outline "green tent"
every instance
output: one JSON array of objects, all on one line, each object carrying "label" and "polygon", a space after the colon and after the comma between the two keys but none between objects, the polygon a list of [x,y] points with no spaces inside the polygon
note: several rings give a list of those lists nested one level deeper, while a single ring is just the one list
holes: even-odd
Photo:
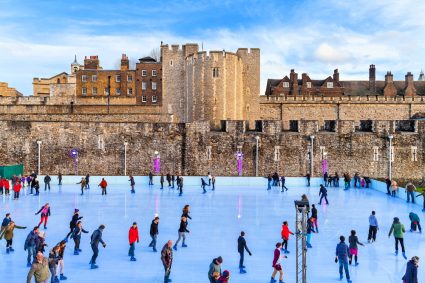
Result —
[{"label": "green tent", "polygon": [[0,175],[1,177],[10,179],[13,175],[19,176],[20,174],[22,177],[23,173],[23,164],[17,164],[19,165],[14,165],[0,166]]}]

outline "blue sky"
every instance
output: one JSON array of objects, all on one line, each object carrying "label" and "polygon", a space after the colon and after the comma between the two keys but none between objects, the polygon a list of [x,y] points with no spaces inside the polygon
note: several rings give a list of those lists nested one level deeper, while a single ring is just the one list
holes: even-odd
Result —
[{"label": "blue sky", "polygon": [[169,44],[183,44],[187,42],[203,43],[205,50],[224,50],[234,51],[240,47],[257,47],[261,49],[261,80],[263,92],[267,78],[282,78],[293,68],[299,73],[306,72],[312,77],[320,79],[332,74],[333,69],[339,68],[342,79],[367,79],[369,64],[376,64],[379,79],[383,79],[385,71],[391,70],[397,80],[403,80],[407,71],[413,72],[416,79],[421,68],[425,68],[425,19],[425,1],[338,0],[318,1],[272,1],[238,1],[130,1],[63,1],[59,0],[19,1],[0,0],[0,81],[4,81],[27,95],[32,94],[32,77],[51,77],[63,71],[68,71],[75,53],[81,63],[85,55],[99,55],[103,68],[115,68],[122,52],[126,53],[133,61],[146,55],[162,41]]}]

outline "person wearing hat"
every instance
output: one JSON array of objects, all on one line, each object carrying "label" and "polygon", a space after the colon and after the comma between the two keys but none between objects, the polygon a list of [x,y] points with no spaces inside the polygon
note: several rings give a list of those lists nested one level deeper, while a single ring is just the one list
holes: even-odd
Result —
[{"label": "person wearing hat", "polygon": [[130,248],[128,254],[131,258],[130,257],[130,261],[136,261],[136,259],[134,256],[135,246],[135,242],[139,243],[139,236],[138,232],[137,223],[135,222],[132,223],[134,224],[130,227],[129,232],[129,240]]},{"label": "person wearing hat", "polygon": [[83,217],[84,216],[79,216],[79,209],[76,208],[74,211],[74,213],[70,222],[70,231],[67,235],[65,239],[66,242],[67,240],[72,233],[76,226],[78,221],[82,219]]},{"label": "person wearing hat", "polygon": [[93,255],[90,261],[91,267],[91,269],[95,269],[99,267],[96,264],[96,260],[98,256],[99,250],[98,248],[99,242],[102,243],[102,244],[104,248],[106,247],[106,243],[103,241],[102,236],[103,230],[105,229],[105,225],[101,224],[98,229],[94,231],[92,235],[91,236],[91,246],[93,253]]},{"label": "person wearing hat", "polygon": [[416,256],[415,256],[410,260],[408,262],[406,268],[406,272],[402,279],[404,283],[419,283],[417,275],[418,273],[419,260],[420,258]]},{"label": "person wearing hat", "polygon": [[150,235],[152,239],[151,244],[150,242],[149,247],[152,247],[154,252],[157,252],[156,248],[157,236],[159,232],[158,230],[159,218],[156,214],[155,217],[152,221],[150,228]]},{"label": "person wearing hat", "polygon": [[227,270],[226,269],[217,281],[217,283],[228,283],[228,281],[230,277],[230,272]]},{"label": "person wearing hat", "polygon": [[223,261],[223,260],[221,256],[219,256],[212,261],[209,267],[208,276],[210,283],[216,283],[220,276],[222,275],[221,270],[221,265]]}]

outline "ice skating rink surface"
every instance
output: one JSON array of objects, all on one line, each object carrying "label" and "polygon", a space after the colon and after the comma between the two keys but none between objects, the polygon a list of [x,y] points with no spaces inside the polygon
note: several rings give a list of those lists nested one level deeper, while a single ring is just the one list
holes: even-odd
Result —
[{"label": "ice skating rink surface", "polygon": [[[26,253],[23,248],[25,239],[31,228],[38,224],[39,216],[33,215],[47,201],[51,206],[51,214],[46,232],[46,241],[49,245],[45,254],[69,232],[69,222],[75,208],[80,208],[84,228],[91,233],[82,235],[82,252],[79,256],[73,255],[74,242],[70,240],[65,252],[65,274],[68,278],[67,282],[163,282],[163,269],[160,259],[160,250],[168,239],[176,241],[182,207],[190,203],[192,220],[189,220],[187,240],[187,248],[180,248],[175,253],[171,275],[173,282],[208,282],[207,275],[208,267],[213,258],[223,256],[222,270],[229,269],[231,277],[230,282],[270,282],[271,266],[276,242],[281,241],[280,234],[282,221],[287,220],[293,232],[295,216],[294,200],[306,193],[311,203],[318,203],[318,187],[289,186],[289,191],[282,194],[278,188],[267,191],[265,186],[221,186],[218,177],[216,190],[202,194],[200,186],[185,186],[183,197],[178,197],[177,191],[166,187],[160,191],[158,182],[152,187],[136,185],[136,194],[132,195],[128,184],[108,186],[108,196],[102,196],[99,188],[93,184],[91,189],[80,196],[79,185],[63,185],[60,190],[55,181],[51,191],[46,193],[43,187],[40,196],[22,195],[19,200],[1,199],[1,218],[9,211],[17,225],[28,226],[26,230],[15,230],[13,245],[15,252],[7,255],[4,238],[0,245],[0,282],[25,282],[28,270],[26,266]],[[328,188],[329,205],[317,206],[319,233],[312,236],[312,249],[308,249],[308,282],[339,282],[338,266],[334,263],[335,249],[340,235],[349,236],[350,230],[355,229],[359,238],[366,245],[359,247],[359,266],[349,268],[353,282],[400,283],[407,263],[401,256],[394,256],[394,239],[387,236],[394,216],[398,216],[408,232],[410,225],[408,214],[412,211],[423,217],[420,205],[407,204],[404,200],[387,197],[384,193],[368,189],[352,189],[345,191],[341,188]],[[100,269],[90,270],[89,261],[91,256],[90,235],[100,224],[106,225],[103,236],[107,248],[100,247],[100,254],[97,261]],[[425,261],[425,247],[422,234],[406,232],[405,243],[408,260],[415,254]],[[283,263],[285,283],[295,282],[295,238],[291,237],[288,248],[291,252]],[[245,254],[246,274],[239,274],[238,264],[237,239],[241,230],[246,232],[246,241],[253,255]],[[140,243],[136,245],[136,262],[130,262],[128,255],[128,230],[134,221],[138,222]],[[160,217],[157,253],[148,248],[150,223],[156,212]],[[377,243],[367,244],[368,220],[371,210],[376,211],[379,224]],[[419,267],[419,279],[424,276],[423,267]]]}]

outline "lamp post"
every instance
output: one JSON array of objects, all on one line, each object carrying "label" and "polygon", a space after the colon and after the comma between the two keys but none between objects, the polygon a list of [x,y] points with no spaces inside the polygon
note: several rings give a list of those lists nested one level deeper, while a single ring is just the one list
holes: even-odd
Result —
[{"label": "lamp post", "polygon": [[259,136],[255,136],[256,144],[256,148],[255,165],[255,176],[258,177],[258,170],[259,154],[259,138],[260,138]]},{"label": "lamp post", "polygon": [[388,153],[389,159],[388,166],[389,170],[389,174],[388,174],[390,181],[392,178],[392,143],[393,135],[388,135],[389,143],[389,155]]},{"label": "lamp post", "polygon": [[314,151],[313,153],[314,145],[314,140],[315,136],[313,135],[311,135],[310,138],[311,142],[310,155],[310,174],[312,178],[313,176],[313,163]]},{"label": "lamp post", "polygon": [[41,163],[40,161],[41,147],[42,141],[37,141],[38,147],[38,173],[37,171],[38,175],[42,174],[40,172]]},{"label": "lamp post", "polygon": [[127,176],[127,148],[128,142],[126,141],[124,141],[124,176]]},{"label": "lamp post", "polygon": [[111,76],[108,76],[108,92],[107,96],[108,94],[107,99],[107,112],[109,115],[110,107],[110,100],[111,84]]}]

